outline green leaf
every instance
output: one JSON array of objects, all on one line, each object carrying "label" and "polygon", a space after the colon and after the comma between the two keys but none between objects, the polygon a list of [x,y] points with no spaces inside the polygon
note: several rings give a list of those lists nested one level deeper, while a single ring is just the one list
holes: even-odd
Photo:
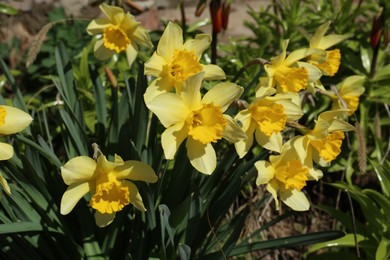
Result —
[{"label": "green leaf", "polygon": [[376,252],[375,258],[376,260],[389,259],[390,255],[390,240],[384,237],[382,237],[379,245]]},{"label": "green leaf", "polygon": [[302,246],[308,245],[325,241],[335,239],[342,237],[346,233],[339,231],[321,231],[323,232],[318,232],[288,237],[276,239],[273,239],[265,241],[252,243],[235,247],[229,256],[236,256],[260,250],[272,249],[289,247]]},{"label": "green leaf", "polygon": [[[346,235],[340,238],[316,244],[310,247],[306,253],[305,254],[305,258],[309,254],[313,253],[319,250],[324,248],[339,247],[355,247],[355,238],[354,234],[346,234]],[[356,234],[356,239],[358,243],[366,239],[365,237],[359,234]]]},{"label": "green leaf", "polygon": [[17,223],[4,224],[0,224],[0,233],[1,235],[8,234],[17,234],[23,232],[47,232],[52,233],[63,234],[63,233],[52,228],[43,226],[41,223],[29,222],[15,222]]},{"label": "green leaf", "polygon": [[10,6],[4,4],[0,4],[0,13],[2,13],[8,15],[16,15],[18,14],[18,10]]}]

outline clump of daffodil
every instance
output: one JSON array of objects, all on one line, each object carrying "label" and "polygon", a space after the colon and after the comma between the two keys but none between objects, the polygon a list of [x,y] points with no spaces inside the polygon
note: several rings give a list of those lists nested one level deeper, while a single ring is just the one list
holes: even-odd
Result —
[{"label": "clump of daffodil", "polygon": [[279,203],[278,198],[288,206],[296,211],[304,211],[309,209],[310,204],[302,190],[306,185],[308,181],[321,179],[322,175],[321,171],[313,168],[312,165],[302,163],[295,149],[291,145],[289,141],[283,145],[281,154],[276,156],[271,155],[269,158],[269,162],[264,160],[258,161],[255,164],[258,174],[256,181],[256,185],[259,186],[265,183],[267,191],[271,193],[276,203],[277,210],[279,208]]},{"label": "clump of daffodil", "polygon": [[87,28],[88,35],[102,35],[101,39],[97,40],[94,47],[94,52],[97,59],[104,60],[111,58],[115,53],[126,52],[128,64],[131,65],[136,57],[139,46],[144,46],[149,48],[153,47],[148,33],[135,19],[129,12],[125,13],[122,8],[108,5],[103,3],[99,7],[106,17],[104,18],[99,18],[91,21]]},{"label": "clump of daffodil", "polygon": [[345,108],[349,109],[348,116],[352,115],[357,109],[359,104],[359,97],[364,93],[365,89],[363,85],[364,83],[365,77],[363,76],[354,75],[346,78],[339,84],[336,87],[339,95],[331,94],[333,101],[332,109],[335,110]]},{"label": "clump of daffodil", "polygon": [[[0,105],[0,135],[8,135],[13,134],[19,132],[23,130],[30,124],[32,120],[31,116],[23,111],[16,108],[4,105]],[[10,159],[13,155],[14,151],[13,147],[9,144],[0,142],[0,160],[6,160]]]},{"label": "clump of daffodil", "polygon": [[114,220],[116,213],[121,210],[127,205],[131,203],[142,212],[146,211],[140,194],[137,187],[132,181],[143,181],[151,183],[155,183],[158,179],[153,169],[148,165],[142,162],[133,160],[123,161],[121,157],[116,154],[114,162],[109,162],[104,155],[99,155],[96,161],[90,157],[84,156],[75,157],[68,161],[65,165],[61,167],[61,174],[64,181],[69,186],[63,195],[61,202],[61,214],[65,215],[70,213],[80,199],[89,192],[91,195],[91,199],[89,205],[96,210],[95,215],[96,224],[100,227],[108,226]]},{"label": "clump of daffodil", "polygon": [[162,134],[161,139],[162,145],[166,159],[173,159],[176,152],[180,144],[186,139],[186,145],[188,158],[195,169],[204,174],[211,174],[214,170],[216,166],[216,154],[212,144],[223,138],[233,143],[247,137],[230,115],[223,114],[232,102],[238,98],[243,92],[243,88],[229,82],[217,84],[202,97],[201,96],[200,89],[205,72],[202,72],[189,78],[185,81],[179,94],[169,93],[164,93],[157,96],[148,104],[148,108],[158,117],[163,126],[167,128]]},{"label": "clump of daffodil", "polygon": [[302,162],[307,161],[313,161],[324,167],[329,166],[331,161],[332,161],[340,154],[342,142],[345,137],[344,132],[347,131],[352,131],[356,129],[339,117],[347,114],[349,110],[343,109],[323,112],[319,115],[313,130],[308,130],[304,136],[300,136],[294,137],[291,141],[299,156]]},{"label": "clump of daffodil", "polygon": [[273,151],[280,152],[281,150],[283,138],[281,132],[285,129],[287,121],[298,120],[303,114],[301,107],[301,101],[300,96],[296,93],[281,93],[271,96],[275,90],[274,88],[265,87],[261,87],[257,92],[256,98],[252,102],[247,109],[241,111],[235,116],[235,121],[239,122],[243,130],[246,134],[248,138],[235,143],[235,148],[241,159],[249,150],[253,143],[253,134],[258,144],[267,149]]},{"label": "clump of daffodil", "polygon": [[147,89],[144,97],[147,104],[155,97],[160,94],[166,92],[170,92],[173,88],[179,94],[186,79],[200,72],[204,71],[204,79],[209,80],[217,80],[225,78],[225,74],[221,68],[216,65],[211,64],[205,65],[200,63],[200,59],[203,53],[211,43],[211,36],[208,34],[197,34],[194,39],[189,39],[183,43],[183,32],[179,25],[169,22],[160,39],[156,51],[152,56],[145,64],[145,74],[156,77]]},{"label": "clump of daffodil", "polygon": [[317,80],[322,76],[321,71],[314,66],[301,60],[313,54],[318,53],[320,56],[323,51],[311,49],[299,49],[294,51],[287,55],[288,40],[283,42],[283,50],[281,54],[276,57],[272,58],[270,64],[265,64],[264,67],[268,77],[268,87],[276,87],[278,92],[291,92],[296,93],[306,88],[308,84]]},{"label": "clump of daffodil", "polygon": [[327,22],[318,27],[314,34],[310,40],[310,49],[317,49],[326,51],[326,56],[313,54],[308,57],[308,62],[314,65],[320,69],[324,75],[330,76],[334,76],[337,72],[340,64],[341,55],[339,49],[335,49],[329,50],[328,49],[346,39],[348,36],[334,34],[326,35],[325,34],[329,28],[330,22]]}]

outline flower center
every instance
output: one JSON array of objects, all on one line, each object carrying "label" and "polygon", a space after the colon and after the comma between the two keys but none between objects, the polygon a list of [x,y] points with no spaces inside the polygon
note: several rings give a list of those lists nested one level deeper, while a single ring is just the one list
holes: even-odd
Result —
[{"label": "flower center", "polygon": [[90,201],[90,206],[103,214],[111,214],[122,210],[124,206],[128,205],[130,203],[130,199],[129,194],[130,192],[128,188],[122,184],[122,182],[118,181],[112,173],[107,173],[109,174],[104,174],[96,180],[96,190]]},{"label": "flower center", "polygon": [[172,61],[169,67],[169,73],[171,77],[175,80],[175,87],[177,82],[180,85],[189,77],[198,73],[203,69],[198,60],[196,55],[195,55],[194,51],[182,50],[175,49],[172,59]]},{"label": "flower center", "polygon": [[117,26],[109,26],[104,29],[103,34],[104,46],[108,49],[116,51],[118,53],[124,50],[126,50],[127,46],[130,44],[130,40],[123,30],[121,29]]},{"label": "flower center", "polygon": [[325,161],[330,162],[333,160],[340,154],[341,150],[342,141],[344,138],[344,133],[341,131],[337,131],[330,133],[327,137],[321,140],[311,140],[310,143],[319,153],[320,157],[322,157]]},{"label": "flower center", "polygon": [[6,110],[2,107],[0,107],[0,126],[5,124],[5,119],[7,114]]},{"label": "flower center", "polygon": [[255,104],[250,108],[253,120],[255,120],[258,125],[260,129],[265,135],[270,136],[274,133],[277,133],[284,130],[287,118],[287,116],[284,111],[284,107],[282,105],[274,103],[270,105],[265,105],[260,101]]},{"label": "flower center", "polygon": [[223,137],[222,131],[226,128],[227,123],[226,120],[223,116],[221,109],[219,107],[215,107],[213,103],[209,104],[203,104],[203,107],[200,109],[191,113],[186,120],[189,126],[188,134],[194,139],[199,141],[204,144],[215,142]]},{"label": "flower center", "polygon": [[305,166],[303,166],[299,160],[291,160],[293,161],[288,161],[287,163],[280,165],[275,168],[275,178],[279,181],[285,185],[285,189],[291,189],[289,188],[295,189],[299,191],[305,186],[306,186],[306,182],[308,179],[307,175],[309,171],[309,169]]},{"label": "flower center", "polygon": [[296,93],[305,88],[306,88],[308,81],[308,73],[306,69],[302,67],[298,68],[292,68],[284,66],[279,66],[275,72],[275,76],[274,76],[277,82],[279,83],[281,87],[283,92],[292,92]]},{"label": "flower center", "polygon": [[341,56],[340,51],[339,49],[333,49],[335,50],[327,51],[326,52],[327,56],[325,62],[318,64],[313,64],[316,66],[324,72],[329,76],[334,76],[336,72],[337,73],[340,63]]}]

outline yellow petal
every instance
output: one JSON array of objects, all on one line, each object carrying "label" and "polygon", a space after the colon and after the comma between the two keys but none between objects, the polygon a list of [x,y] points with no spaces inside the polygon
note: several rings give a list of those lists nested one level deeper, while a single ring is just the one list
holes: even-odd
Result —
[{"label": "yellow petal", "polygon": [[274,151],[280,153],[281,151],[282,144],[283,138],[281,133],[274,133],[270,136],[267,136],[257,129],[255,132],[255,135],[257,143],[263,147],[271,151]]},{"label": "yellow petal", "polygon": [[128,187],[130,194],[130,203],[134,205],[137,209],[143,212],[147,211],[146,210],[145,206],[144,206],[142,198],[140,194],[136,185],[129,181],[125,181],[125,185]]},{"label": "yellow petal", "polygon": [[305,211],[309,209],[310,208],[310,204],[307,198],[302,191],[298,191],[294,189],[291,189],[287,190],[281,187],[280,191],[279,189],[279,194],[282,201],[288,206],[292,209],[296,211]]},{"label": "yellow petal", "polygon": [[0,142],[0,161],[3,160],[7,160],[11,158],[12,158],[13,154],[14,154],[14,150],[12,146],[11,145],[6,143]]},{"label": "yellow petal", "polygon": [[0,124],[0,134],[4,134],[6,135],[13,134],[19,132],[23,130],[31,123],[32,119],[30,115],[23,111],[19,109],[10,106],[0,105],[0,108],[5,110],[6,116],[5,114],[4,124]]},{"label": "yellow petal", "polygon": [[321,70],[317,68],[317,67],[310,64],[306,62],[298,62],[298,66],[306,69],[308,73],[308,81],[309,83],[317,81],[321,78],[322,74]]},{"label": "yellow petal", "polygon": [[193,138],[187,138],[186,146],[187,148],[187,154],[190,161],[193,167],[200,172],[206,174],[210,175],[215,170],[216,166],[216,154],[214,149],[210,143],[206,144],[202,144],[202,143],[192,139]]},{"label": "yellow petal", "polygon": [[156,85],[158,79],[153,80],[147,88],[144,94],[144,100],[147,107],[149,108],[149,104],[153,99],[161,94],[166,93],[167,93],[167,90]]},{"label": "yellow petal", "polygon": [[97,41],[94,46],[94,54],[97,59],[102,60],[106,60],[111,58],[115,53],[115,52],[116,51],[107,49],[104,45],[104,43],[103,39],[101,39]]},{"label": "yellow petal", "polygon": [[111,6],[104,3],[99,6],[99,7],[101,10],[110,21],[114,24],[118,24],[123,20],[124,16],[124,12],[122,8],[115,6]]},{"label": "yellow petal", "polygon": [[180,97],[183,99],[184,103],[188,109],[192,111],[197,110],[202,106],[201,103],[201,96],[200,89],[202,85],[202,81],[204,77],[204,72],[200,72],[200,73],[194,75],[188,78],[185,82],[180,93]]},{"label": "yellow petal", "polygon": [[150,36],[147,30],[140,26],[138,26],[131,36],[132,40],[136,42],[138,44],[144,46],[148,48],[153,48],[153,45],[151,41]]},{"label": "yellow petal", "polygon": [[243,140],[247,138],[247,136],[245,133],[233,119],[231,116],[227,115],[223,115],[225,119],[227,122],[226,128],[223,131],[223,137],[227,140],[232,143],[239,142],[237,141]]},{"label": "yellow petal", "polygon": [[114,168],[115,174],[118,180],[125,179],[136,181],[142,181],[146,182],[153,183],[157,182],[158,179],[154,171],[148,164],[138,161],[132,160],[128,160],[130,161],[125,161],[123,165],[118,166]]},{"label": "yellow petal", "polygon": [[144,70],[145,75],[148,75],[156,77],[160,77],[163,70],[163,66],[168,64],[166,60],[161,56],[154,52],[152,56],[145,64],[145,72]]},{"label": "yellow petal", "polygon": [[291,143],[297,153],[298,156],[302,164],[303,163],[307,160],[306,159],[309,154],[308,146],[309,148],[309,141],[307,137],[302,136],[298,136],[292,139],[291,138]]},{"label": "yellow petal", "polygon": [[348,38],[348,36],[332,34],[324,37],[320,43],[317,48],[325,50],[343,41]]},{"label": "yellow petal", "polygon": [[226,78],[226,76],[223,70],[218,66],[213,64],[208,64],[210,65],[201,65],[203,68],[204,73],[205,71],[204,79],[209,80],[221,80]]},{"label": "yellow petal", "polygon": [[283,63],[284,66],[289,66],[296,62],[301,60],[304,58],[316,53],[322,52],[325,53],[324,51],[306,48],[302,48],[304,49],[299,49],[294,51],[289,54]]},{"label": "yellow petal", "polygon": [[96,225],[100,227],[100,228],[105,227],[112,223],[116,215],[116,213],[115,212],[111,214],[106,214],[100,213],[100,212],[96,210],[94,215],[95,219]]},{"label": "yellow petal", "polygon": [[99,19],[92,20],[87,27],[87,33],[90,35],[94,35],[102,33],[105,28],[110,24],[109,20],[105,18],[97,18]]},{"label": "yellow petal", "polygon": [[323,174],[321,170],[315,169],[311,167],[310,169],[309,167],[309,180],[314,180],[318,181],[319,179],[323,177]]},{"label": "yellow petal", "polygon": [[182,30],[179,25],[175,24],[176,23],[169,22],[162,35],[158,44],[157,49],[157,54],[161,56],[166,60],[171,60],[172,57],[175,49],[179,49],[183,46],[183,41]]},{"label": "yellow petal", "polygon": [[11,196],[11,191],[7,181],[2,175],[0,172],[0,184],[9,196],[10,194]]},{"label": "yellow petal", "polygon": [[194,51],[195,54],[199,59],[203,53],[209,46],[211,42],[211,35],[207,34],[197,34],[194,39],[190,39],[185,42],[183,46],[184,49],[190,50]]},{"label": "yellow petal", "polygon": [[266,188],[267,191],[271,193],[272,196],[275,201],[277,211],[278,209],[279,211],[279,202],[278,198],[279,182],[277,180],[273,179],[271,179],[267,185]]},{"label": "yellow petal", "polygon": [[363,85],[365,80],[364,76],[353,75],[355,76],[350,76],[346,78],[342,81],[341,85],[339,88],[339,94],[342,96],[359,96],[363,94],[365,90],[364,86]]},{"label": "yellow petal", "polygon": [[168,128],[162,133],[161,140],[162,145],[164,152],[165,158],[169,160],[174,158],[175,155],[177,150],[180,145],[188,135],[188,129],[187,125],[183,122],[174,125]]},{"label": "yellow petal", "polygon": [[262,161],[257,161],[254,165],[257,171],[258,171],[258,175],[256,179],[256,185],[259,186],[263,184],[268,184],[271,179],[273,179],[275,171],[275,170],[272,166],[268,161],[260,160]]},{"label": "yellow petal", "polygon": [[89,181],[93,176],[97,165],[95,161],[91,158],[86,156],[80,156],[70,159],[65,165],[61,167],[61,174],[64,181],[67,185],[70,185],[77,182],[85,181]]},{"label": "yellow petal", "polygon": [[245,133],[246,133],[247,137],[246,139],[238,141],[239,142],[234,143],[236,151],[239,156],[239,158],[243,158],[247,153],[252,146],[253,144],[253,134],[255,130],[255,125],[253,124],[249,127]]},{"label": "yellow petal", "polygon": [[138,53],[137,51],[132,44],[131,45],[130,43],[126,49],[126,54],[127,62],[129,66],[130,68],[136,58]]},{"label": "yellow petal", "polygon": [[72,210],[81,198],[90,191],[90,186],[88,182],[83,182],[81,183],[75,183],[70,185],[65,192],[62,197],[61,202],[60,211],[62,215],[65,215],[71,212]]},{"label": "yellow petal", "polygon": [[319,26],[316,30],[314,34],[310,40],[310,48],[319,48],[319,46],[323,38],[329,27],[330,23],[329,21]]},{"label": "yellow petal", "polygon": [[353,131],[356,129],[352,125],[340,119],[334,119],[331,123],[328,129],[330,132],[337,131]]},{"label": "yellow petal", "polygon": [[170,93],[166,93],[160,95],[156,97],[148,104],[148,108],[158,117],[160,121],[166,128],[177,123],[185,121],[189,112],[186,106],[183,101],[178,95]]},{"label": "yellow petal", "polygon": [[234,83],[228,82],[223,82],[225,83],[220,83],[216,85],[205,94],[202,100],[202,103],[207,104],[212,103],[216,106],[221,108],[222,112],[226,111],[230,104],[234,101],[240,97],[244,90],[243,88]]}]

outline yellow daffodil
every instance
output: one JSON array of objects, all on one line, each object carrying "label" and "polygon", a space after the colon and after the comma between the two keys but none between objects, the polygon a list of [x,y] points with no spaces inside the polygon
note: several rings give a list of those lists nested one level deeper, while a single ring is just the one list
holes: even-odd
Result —
[{"label": "yellow daffodil", "polygon": [[340,64],[341,55],[339,49],[335,49],[329,50],[328,49],[346,39],[348,37],[342,35],[332,34],[325,36],[325,34],[329,28],[330,22],[327,22],[318,27],[314,34],[310,40],[310,48],[313,49],[326,50],[326,55],[324,60],[324,56],[314,54],[308,57],[308,61],[320,69],[324,75],[330,76],[334,76],[337,72]]},{"label": "yellow daffodil", "polygon": [[364,93],[365,89],[363,85],[365,77],[361,76],[354,75],[356,76],[351,76],[346,78],[339,84],[336,87],[338,91],[338,95],[332,94],[331,96],[333,100],[333,104],[332,109],[337,110],[343,108],[349,108],[348,116],[352,115],[357,109],[359,104],[359,97]]},{"label": "yellow daffodil", "polygon": [[206,174],[211,174],[214,170],[216,166],[216,153],[211,143],[215,143],[222,138],[234,143],[246,137],[240,128],[229,115],[223,114],[232,102],[238,98],[243,92],[243,88],[233,83],[220,83],[216,85],[201,98],[200,90],[204,73],[204,71],[187,79],[183,85],[180,94],[168,93],[164,93],[156,97],[148,104],[148,108],[157,116],[166,129],[161,136],[162,145],[166,159],[173,159],[176,152],[180,144],[186,139],[187,154],[192,165],[200,172]]},{"label": "yellow daffodil", "polygon": [[125,13],[122,8],[105,4],[101,4],[99,7],[106,17],[107,18],[99,18],[94,20],[88,25],[87,30],[88,34],[93,35],[102,35],[102,38],[95,43],[94,50],[95,56],[100,60],[105,60],[111,58],[114,53],[126,52],[128,64],[131,65],[136,57],[139,46],[144,46],[149,48],[153,47],[148,33],[135,19],[129,12]]},{"label": "yellow daffodil", "polygon": [[283,145],[281,154],[277,156],[270,156],[269,161],[257,161],[255,164],[258,174],[256,181],[256,185],[259,186],[265,183],[267,191],[271,193],[276,203],[277,210],[279,208],[278,197],[289,207],[296,211],[304,211],[309,209],[310,205],[309,201],[301,190],[306,186],[306,182],[312,180],[317,180],[322,177],[322,172],[313,168],[309,165],[302,164],[294,148],[288,142]]},{"label": "yellow daffodil", "polygon": [[327,111],[320,114],[313,130],[309,131],[303,136],[294,137],[291,141],[299,156],[302,162],[309,161],[309,162],[313,161],[324,167],[329,166],[330,162],[332,161],[340,154],[342,142],[344,138],[344,131],[352,131],[356,128],[338,117],[348,114],[348,110],[344,109],[332,111]]},{"label": "yellow daffodil", "polygon": [[[253,134],[255,138],[258,144],[267,149],[273,151],[280,152],[282,145],[282,135],[281,133],[285,128],[287,121],[296,120],[300,118],[303,114],[301,107],[301,100],[299,95],[295,93],[282,93],[271,96],[270,95],[269,88],[260,88],[264,91],[262,94],[258,91],[259,96],[252,102],[248,108],[241,111],[235,116],[235,121],[239,122],[243,130],[246,134],[248,138],[235,143],[235,148],[241,159],[249,150],[253,143]],[[271,90],[275,90],[272,87]]]},{"label": "yellow daffodil", "polygon": [[[2,105],[0,105],[0,135],[8,135],[13,134],[19,132],[23,130],[30,124],[32,120],[31,116],[23,111],[13,107]],[[6,160],[10,159],[13,155],[14,151],[13,147],[9,144],[0,142],[0,160]]]},{"label": "yellow daffodil", "polygon": [[168,92],[175,88],[178,93],[179,93],[186,79],[202,71],[205,71],[204,79],[209,80],[225,79],[225,74],[221,68],[216,65],[211,64],[205,65],[200,63],[200,59],[203,53],[211,43],[211,36],[208,34],[197,34],[194,39],[189,39],[183,43],[183,32],[179,25],[169,22],[160,39],[156,51],[152,56],[145,64],[145,74],[157,77],[147,89],[144,97],[147,104],[154,98],[161,93]]},{"label": "yellow daffodil", "polygon": [[292,92],[296,93],[306,88],[309,83],[317,80],[322,76],[321,71],[311,64],[304,62],[300,62],[302,59],[315,53],[321,56],[322,51],[310,49],[302,49],[296,50],[287,55],[287,51],[288,42],[287,40],[283,42],[283,50],[281,54],[276,57],[271,59],[271,64],[265,64],[264,68],[268,76],[268,87],[276,87],[278,92]]},{"label": "yellow daffodil", "polygon": [[89,203],[91,207],[95,209],[95,216],[96,224],[100,227],[106,226],[114,220],[116,213],[121,210],[130,203],[141,211],[146,211],[140,194],[136,185],[131,181],[142,181],[154,183],[158,180],[153,169],[148,165],[142,162],[136,161],[123,161],[120,156],[115,156],[115,162],[109,162],[104,155],[100,155],[96,161],[89,157],[85,156],[76,157],[68,161],[65,165],[61,167],[61,174],[64,181],[69,186],[63,195],[61,202],[61,214],[65,215],[70,213],[80,199],[89,192],[92,196]]}]

